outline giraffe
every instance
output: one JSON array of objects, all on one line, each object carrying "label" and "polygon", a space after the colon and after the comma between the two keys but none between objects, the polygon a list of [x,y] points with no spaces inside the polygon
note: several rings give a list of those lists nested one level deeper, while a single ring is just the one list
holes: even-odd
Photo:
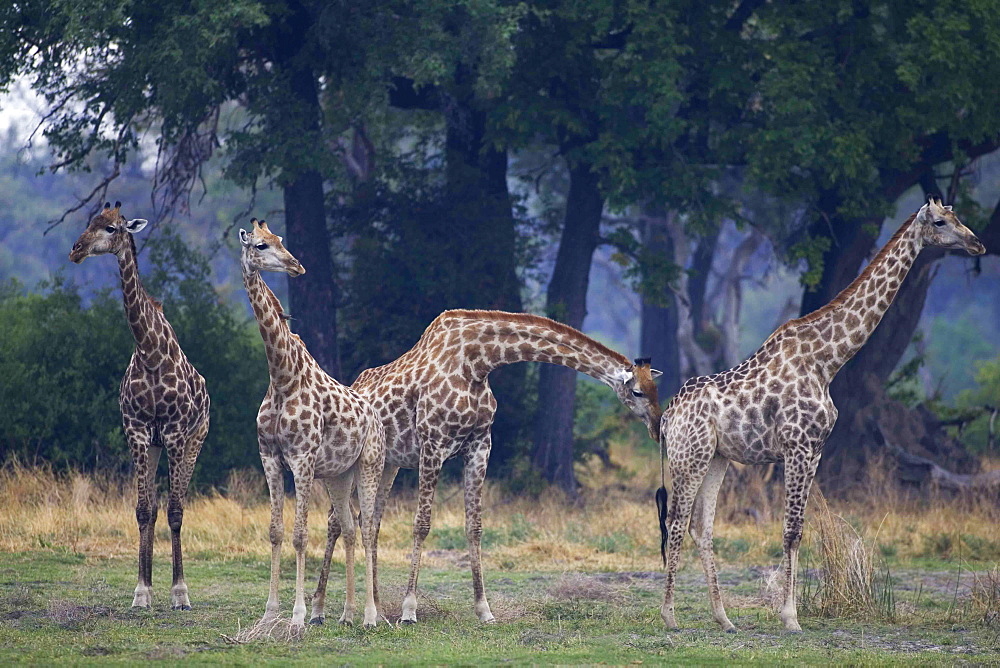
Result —
[{"label": "giraffe", "polygon": [[941,200],[933,197],[902,225],[862,273],[826,306],[779,327],[753,356],[734,368],[718,374],[693,378],[685,383],[664,412],[660,425],[661,477],[664,457],[668,458],[673,488],[668,513],[665,484],[657,492],[663,557],[667,573],[661,616],[667,628],[677,629],[673,596],[676,571],[685,530],[689,530],[698,548],[705,574],[714,618],[726,632],[736,632],[722,605],[712,546],[713,525],[718,491],[731,460],[748,465],[784,461],[786,492],[783,528],[783,565],[785,581],[780,618],[788,632],[801,632],[794,595],[798,555],[807,500],[825,442],[839,414],[829,395],[829,385],[836,373],[864,345],[889,307],[920,250],[927,245],[963,250],[974,256],[986,252],[979,240]]},{"label": "giraffe", "polygon": [[[436,486],[443,463],[452,456],[462,454],[467,537],[473,580],[475,614],[484,622],[495,621],[485,594],[481,562],[481,495],[491,444],[491,428],[497,404],[488,384],[488,374],[498,367],[526,360],[564,365],[587,374],[610,386],[628,408],[646,422],[651,437],[657,440],[660,412],[654,379],[660,375],[646,359],[631,361],[567,325],[540,316],[493,311],[453,310],[442,313],[430,324],[413,348],[389,364],[364,371],[351,386],[371,401],[386,428],[387,456],[377,498],[375,522],[378,529],[391,486],[400,468],[419,469],[418,506],[414,521],[411,569],[402,607],[401,621],[406,624],[416,623],[416,591],[422,545],[430,529],[431,511]],[[329,539],[336,540],[336,526]]]},{"label": "giraffe", "polygon": [[[305,618],[304,580],[308,506],[313,479],[324,481],[332,499],[327,524],[336,524],[338,536],[343,530],[346,556],[346,600],[340,623],[353,624],[355,587],[354,565],[355,525],[350,503],[352,488],[357,483],[362,519],[361,533],[366,556],[367,584],[364,627],[375,627],[377,620],[373,571],[377,528],[373,521],[376,493],[385,460],[385,437],[381,421],[369,402],[325,373],[308,351],[301,339],[290,331],[281,304],[259,275],[262,270],[284,272],[293,277],[302,275],[306,269],[283,247],[281,238],[271,233],[266,223],[253,218],[251,232],[240,229],[241,263],[244,283],[264,342],[271,382],[258,412],[257,425],[260,454],[269,490],[271,506],[270,540],[272,548],[270,584],[264,622],[277,617],[280,553],[283,536],[282,516],[284,500],[283,465],[291,470],[295,484],[295,512],[293,543],[296,553],[296,583],[291,628],[303,630]],[[334,541],[328,541],[324,570],[320,578],[320,595],[313,596],[310,623],[323,624],[325,616],[325,587]]]},{"label": "giraffe", "polygon": [[148,225],[145,219],[126,220],[121,213],[121,202],[116,202],[113,209],[109,203],[92,219],[71,250],[68,258],[77,265],[90,256],[113,254],[117,256],[121,278],[125,313],[136,347],[121,383],[119,399],[124,431],[135,467],[138,491],[136,517],[140,535],[137,585],[134,592],[132,607],[149,608],[152,602],[152,552],[158,508],[156,473],[161,451],[166,447],[169,467],[169,494],[167,517],[171,532],[173,576],[171,603],[174,610],[191,610],[188,591],[183,572],[181,533],[186,495],[197,457],[208,432],[210,403],[204,379],[189,362],[181,348],[172,327],[163,314],[161,304],[147,294],[140,279],[133,235]]}]

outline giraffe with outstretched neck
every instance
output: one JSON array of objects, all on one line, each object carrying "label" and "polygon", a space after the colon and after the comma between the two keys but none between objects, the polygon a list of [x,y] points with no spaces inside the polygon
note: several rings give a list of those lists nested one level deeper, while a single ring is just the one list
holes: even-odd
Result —
[{"label": "giraffe with outstretched neck", "polygon": [[[338,537],[343,531],[346,557],[346,600],[340,623],[353,624],[355,600],[354,564],[355,524],[349,500],[356,483],[361,507],[361,534],[366,556],[367,587],[363,626],[374,627],[378,619],[375,595],[374,564],[377,530],[374,520],[375,498],[385,459],[385,438],[381,421],[369,402],[325,373],[296,334],[291,332],[281,304],[260,275],[261,270],[283,272],[293,277],[306,273],[301,264],[284,248],[281,238],[271,233],[265,222],[252,219],[252,231],[240,230],[242,274],[245,286],[265,345],[270,383],[258,413],[257,426],[260,454],[270,494],[271,508],[270,540],[272,547],[270,586],[264,621],[276,618],[279,609],[278,594],[280,555],[284,529],[282,517],[284,498],[283,466],[291,470],[295,485],[295,512],[293,543],[296,553],[295,597],[291,623],[294,630],[304,628],[305,612],[304,581],[308,507],[313,480],[325,481],[332,501],[327,526],[335,526]],[[325,588],[335,539],[328,543],[318,594],[312,598],[311,624],[323,624],[325,616]]]},{"label": "giraffe with outstretched neck", "polygon": [[497,406],[487,378],[498,367],[518,362],[535,361],[566,366],[590,375],[612,388],[622,402],[646,423],[651,437],[657,438],[660,414],[655,379],[661,373],[650,368],[648,359],[632,361],[569,326],[540,316],[493,311],[455,310],[443,312],[428,327],[414,347],[389,364],[364,371],[351,387],[370,400],[386,429],[387,459],[378,494],[375,519],[377,531],[391,486],[400,468],[419,469],[418,505],[414,521],[411,570],[402,605],[402,623],[415,623],[417,610],[416,590],[423,543],[431,527],[431,511],[437,482],[445,460],[460,454],[464,461],[463,477],[466,524],[476,614],[482,622],[495,621],[485,594],[481,562],[482,491],[491,445],[491,428]]},{"label": "giraffe with outstretched neck", "polygon": [[122,381],[119,396],[124,430],[136,472],[138,493],[136,515],[140,535],[138,579],[132,606],[150,608],[152,601],[152,552],[158,508],[156,472],[161,452],[166,448],[169,467],[169,495],[167,515],[171,533],[173,569],[172,609],[190,610],[190,602],[183,572],[181,532],[186,494],[198,455],[208,432],[210,401],[203,378],[188,361],[159,303],[147,294],[140,280],[133,236],[148,224],[144,219],[126,220],[120,212],[121,202],[116,202],[113,209],[109,202],[91,221],[72,248],[68,258],[76,264],[91,256],[109,254],[117,256],[121,278],[125,312],[136,346]]},{"label": "giraffe with outstretched neck", "polygon": [[660,430],[661,456],[668,459],[673,489],[668,507],[665,485],[657,491],[663,556],[667,572],[661,615],[667,628],[677,628],[673,597],[675,578],[684,532],[689,530],[698,548],[705,573],[714,618],[727,633],[736,631],[723,608],[713,553],[713,526],[717,496],[730,461],[748,464],[783,462],[786,489],[783,529],[783,566],[785,582],[780,617],[787,631],[800,632],[795,601],[795,583],[805,507],[824,444],[838,416],[828,391],[835,373],[864,345],[893,301],[916,256],[926,246],[964,250],[974,256],[986,252],[982,244],[939,199],[931,198],[919,211],[908,219],[860,275],[825,307],[780,326],[753,356],[726,372],[687,380],[663,414]]}]

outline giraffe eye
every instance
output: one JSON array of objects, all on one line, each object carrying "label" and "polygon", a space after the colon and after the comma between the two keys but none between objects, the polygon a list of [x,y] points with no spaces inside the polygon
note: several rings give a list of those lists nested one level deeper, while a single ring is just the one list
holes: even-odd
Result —
[{"label": "giraffe eye", "polygon": [[106,231],[109,233],[114,233],[116,230],[117,229],[113,226],[110,225],[106,227]]},{"label": "giraffe eye", "polygon": [[937,227],[944,227],[945,225],[945,221],[940,219],[934,221],[934,225]]},{"label": "giraffe eye", "polygon": [[258,244],[255,246],[257,249],[262,251],[267,249],[269,246],[265,243],[260,243],[262,244]]},{"label": "giraffe eye", "polygon": [[636,390],[632,390],[632,394],[634,397],[641,398],[644,396],[644,393],[640,391]]}]

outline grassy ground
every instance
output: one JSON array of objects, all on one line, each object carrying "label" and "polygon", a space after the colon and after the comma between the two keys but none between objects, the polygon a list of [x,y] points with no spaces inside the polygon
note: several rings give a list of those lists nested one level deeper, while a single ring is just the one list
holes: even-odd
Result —
[{"label": "grassy ground", "polygon": [[[194,610],[184,613],[169,610],[164,583],[170,578],[167,560],[161,560],[154,577],[161,583],[152,611],[130,611],[133,563],[121,558],[108,559],[52,550],[0,555],[0,663],[100,662],[157,659],[244,663],[268,659],[297,662],[448,664],[543,663],[694,663],[736,661],[743,663],[866,663],[892,661],[921,663],[998,662],[996,631],[964,617],[951,603],[955,573],[919,573],[940,591],[924,590],[919,610],[902,623],[889,624],[803,617],[804,635],[785,635],[775,614],[759,604],[760,572],[752,568],[726,567],[722,574],[733,619],[740,629],[737,635],[722,634],[709,618],[700,574],[686,568],[680,580],[679,611],[686,629],[670,633],[663,631],[657,612],[661,576],[659,572],[585,573],[495,573],[487,582],[500,623],[486,627],[474,620],[466,569],[429,568],[422,574],[421,624],[397,628],[384,623],[375,631],[331,625],[309,628],[303,640],[291,643],[264,641],[235,646],[224,639],[260,616],[266,594],[267,566],[261,559],[200,556],[189,561],[189,582]],[[388,607],[396,606],[405,574],[397,568],[386,571]],[[289,603],[293,582],[290,570],[283,579],[284,602]],[[342,568],[332,583],[334,591],[342,579]]]},{"label": "grassy ground", "polygon": [[[0,663],[67,661],[78,663],[156,659],[235,663],[262,661],[407,664],[576,663],[948,663],[1000,663],[1000,621],[998,617],[1000,526],[994,504],[960,501],[912,503],[884,492],[827,509],[819,496],[810,505],[803,552],[799,616],[806,633],[786,636],[774,611],[775,573],[780,551],[780,503],[754,482],[742,477],[723,496],[716,533],[722,588],[737,635],[722,634],[710,617],[700,565],[690,543],[685,549],[678,586],[679,632],[664,632],[658,613],[662,586],[655,512],[648,498],[656,468],[634,453],[619,453],[620,470],[580,470],[591,490],[575,506],[554,495],[524,500],[491,486],[486,493],[485,535],[487,587],[498,624],[485,626],[474,620],[459,491],[446,485],[440,490],[422,573],[418,626],[398,628],[384,622],[374,631],[336,626],[310,627],[302,641],[231,644],[224,638],[255,622],[263,612],[268,576],[267,510],[259,478],[236,475],[224,491],[191,499],[185,521],[186,567],[193,611],[169,610],[169,538],[164,516],[158,521],[154,561],[155,602],[151,612],[129,609],[135,578],[136,533],[132,497],[122,482],[8,466],[0,472]],[[408,557],[413,499],[404,492],[391,501],[380,546],[384,613],[397,618]],[[313,583],[324,543],[322,506],[318,500],[312,515],[308,565]],[[338,548],[328,595],[327,616],[335,620],[343,603],[343,552]],[[290,540],[286,540],[282,588],[283,611],[290,613],[294,573]],[[836,597],[826,573],[839,567],[846,572],[844,602]],[[840,567],[829,559],[834,533],[847,556]],[[290,529],[291,504],[284,515]]]}]

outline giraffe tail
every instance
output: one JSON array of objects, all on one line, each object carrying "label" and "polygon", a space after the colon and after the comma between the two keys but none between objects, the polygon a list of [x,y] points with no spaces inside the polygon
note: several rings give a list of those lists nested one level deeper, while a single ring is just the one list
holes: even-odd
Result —
[{"label": "giraffe tail", "polygon": [[668,495],[665,486],[661,486],[656,492],[655,496],[658,512],[661,541],[660,551],[664,565],[666,565],[666,548],[668,535],[667,522],[667,505]]},{"label": "giraffe tail", "polygon": [[661,427],[660,439],[659,440],[661,472],[661,485],[657,490],[655,494],[655,500],[657,507],[661,540],[661,544],[660,548],[663,564],[666,565],[666,547],[668,538],[667,517],[668,512],[667,508],[668,494],[665,485],[665,456],[664,433]]}]

